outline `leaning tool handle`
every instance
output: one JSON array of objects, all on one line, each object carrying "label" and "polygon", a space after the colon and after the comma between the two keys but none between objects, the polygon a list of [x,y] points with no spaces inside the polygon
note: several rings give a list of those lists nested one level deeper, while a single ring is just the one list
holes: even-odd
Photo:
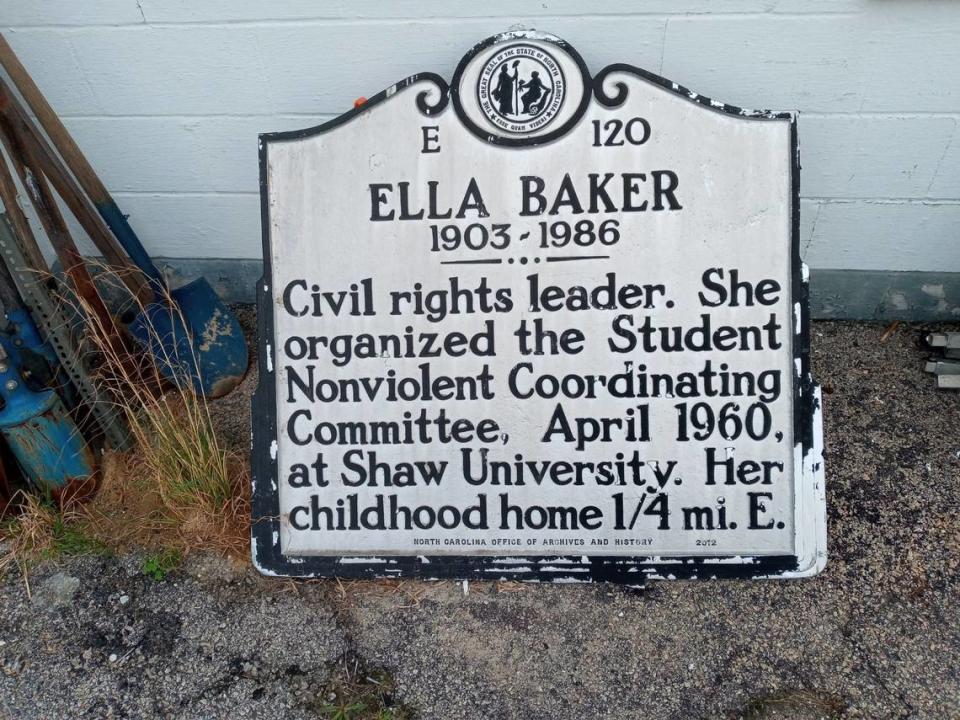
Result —
[{"label": "leaning tool handle", "polygon": [[[0,201],[6,209],[6,213],[15,234],[20,238],[24,248],[24,254],[31,269],[35,271],[44,271],[48,270],[46,262],[40,250],[30,224],[18,202],[15,182],[6,163],[0,157]],[[12,162],[16,163],[16,158],[11,158]]]},{"label": "leaning tool handle", "polygon": [[[132,440],[113,398],[109,397],[94,381],[87,365],[90,355],[71,331],[72,320],[64,312],[63,303],[50,295],[44,283],[38,282],[26,250],[27,238],[15,232],[9,216],[0,215],[0,262],[9,270],[23,303],[51,346],[61,367],[82,401],[90,411],[110,445],[119,450],[129,449]],[[0,170],[6,170],[6,163],[0,163]]]},{"label": "leaning tool handle", "polygon": [[15,342],[21,349],[25,348],[41,355],[49,362],[54,364],[58,361],[50,348],[46,347],[29,313],[24,306],[11,273],[5,262],[0,259],[0,303],[3,307],[3,315],[8,323],[3,332],[18,336]]},{"label": "leaning tool handle", "polygon": [[[98,292],[80,254],[73,241],[53,196],[43,176],[39,172],[34,150],[28,139],[9,123],[5,117],[0,122],[3,137],[16,167],[21,174],[21,180],[29,195],[39,218],[58,257],[77,294],[86,304],[110,337],[117,337],[118,330],[109,311]],[[8,187],[3,190],[4,197],[11,195],[15,198],[16,187]]]},{"label": "leaning tool handle", "polygon": [[19,100],[1,77],[0,79],[0,114],[19,132],[30,139],[36,148],[36,158],[42,171],[96,246],[103,254],[108,265],[118,271],[120,278],[132,294],[145,304],[153,300],[153,292],[139,270],[129,259],[109,228],[105,223],[45,137],[34,124]]},{"label": "leaning tool handle", "polygon": [[83,189],[92,200],[97,210],[136,265],[154,282],[162,285],[163,278],[133,230],[92,167],[29,75],[4,37],[0,34],[0,63],[5,69],[16,87],[63,158],[67,166],[74,174]]},{"label": "leaning tool handle", "polygon": [[[69,384],[69,379],[58,371],[59,361],[51,345],[42,338],[38,328],[21,297],[15,280],[4,258],[0,257],[0,299],[7,324],[2,331],[12,338],[14,346],[21,356],[20,362],[25,374],[29,372],[40,384],[59,390],[65,401],[71,406],[76,406],[76,396]],[[0,223],[7,222],[0,215]]]},{"label": "leaning tool handle", "polygon": [[12,312],[23,307],[12,276],[5,263],[0,262],[0,303],[3,307],[3,312],[8,315]]}]

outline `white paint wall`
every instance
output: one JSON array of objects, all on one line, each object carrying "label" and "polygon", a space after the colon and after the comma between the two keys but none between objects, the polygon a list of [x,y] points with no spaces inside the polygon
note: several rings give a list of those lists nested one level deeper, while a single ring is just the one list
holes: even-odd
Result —
[{"label": "white paint wall", "polygon": [[0,0],[0,27],[76,137],[154,254],[178,257],[256,258],[260,257],[257,132],[304,127],[348,110],[357,96],[370,95],[413,72],[431,70],[449,77],[462,54],[476,41],[514,25],[536,27],[564,37],[580,51],[593,72],[612,62],[627,62],[647,68],[712,97],[741,106],[801,110],[803,249],[813,268],[960,272],[960,2],[951,0],[567,0],[455,2],[447,0],[341,1],[271,0]]}]

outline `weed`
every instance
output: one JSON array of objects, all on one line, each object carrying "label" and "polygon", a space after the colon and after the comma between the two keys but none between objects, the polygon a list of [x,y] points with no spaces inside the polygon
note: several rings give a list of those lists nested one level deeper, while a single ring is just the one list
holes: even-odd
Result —
[{"label": "weed", "polygon": [[358,720],[367,707],[364,703],[356,702],[351,704],[342,703],[337,705],[329,704],[324,705],[319,709],[323,715],[330,720]]},{"label": "weed", "polygon": [[[81,553],[119,551],[137,547],[154,553],[143,572],[160,580],[179,563],[179,557],[198,547],[243,558],[249,551],[249,473],[245,458],[227,452],[216,435],[206,397],[195,395],[188,363],[183,358],[157,357],[128,341],[122,341],[67,286],[61,285],[61,299],[83,320],[86,345],[95,356],[95,382],[111,397],[128,424],[132,441],[131,450],[104,452],[97,496],[83,504],[68,500],[69,507],[57,508],[56,504],[28,494],[20,504],[21,516],[0,528],[5,551],[0,557],[0,573],[14,565],[24,571],[34,561]],[[164,309],[148,311],[118,274],[105,269],[98,274],[98,282],[114,297],[120,296],[120,311],[149,321],[158,312],[179,313],[169,295],[159,300]],[[150,325],[151,346],[160,349],[159,332]],[[183,322],[169,324],[183,328]]]},{"label": "weed", "polygon": [[141,566],[141,572],[145,575],[159,582],[164,580],[168,573],[180,566],[182,559],[180,553],[174,550],[167,550],[158,554],[152,554],[147,556],[144,560]]},{"label": "weed", "polygon": [[29,583],[27,573],[29,565],[53,552],[54,544],[54,528],[57,521],[57,510],[52,504],[37,496],[31,494],[21,493],[17,499],[20,511],[19,517],[5,522],[0,532],[5,544],[5,550],[0,560],[0,571],[6,571],[13,567],[19,568],[29,594]]},{"label": "weed", "polygon": [[327,720],[403,720],[409,716],[406,712],[401,710],[399,715],[394,709],[370,709],[365,703],[357,702],[358,703],[336,705],[328,704],[321,706],[320,710],[321,716]]},{"label": "weed", "polygon": [[0,575],[12,567],[19,569],[29,593],[28,569],[33,563],[43,560],[55,561],[64,556],[91,554],[106,554],[110,553],[109,547],[92,533],[77,505],[71,502],[59,508],[52,498],[21,492],[13,500],[20,511],[17,517],[0,524],[0,537],[4,542],[4,549],[0,557]]},{"label": "weed", "polygon": [[[245,557],[249,547],[249,486],[246,459],[226,451],[215,432],[207,399],[194,392],[190,359],[165,354],[165,347],[192,348],[192,344],[171,342],[151,322],[165,313],[180,314],[169,293],[150,309],[128,290],[119,274],[105,269],[97,274],[99,284],[106,286],[108,294],[121,297],[120,312],[138,317],[154,352],[144,352],[140,346],[118,344],[94,312],[84,312],[87,334],[101,361],[97,381],[110,393],[127,422],[134,447],[130,452],[112,452],[105,465],[100,493],[85,511],[102,536],[113,538],[117,544],[173,549],[185,553],[198,547]],[[172,328],[186,328],[182,317],[170,317],[163,324]],[[68,295],[68,301],[85,311],[83,299]]]},{"label": "weed", "polygon": [[394,682],[391,676],[385,671],[378,669],[368,670],[359,660],[345,656],[332,669],[331,677],[326,686],[321,697],[313,703],[313,709],[325,720],[411,720],[412,714],[408,708],[394,700]]},{"label": "weed", "polygon": [[847,705],[842,698],[834,694],[805,689],[789,689],[751,700],[744,708],[731,715],[738,720],[763,720],[778,712],[782,714],[794,715],[802,712],[813,713],[824,720],[839,720],[846,711]]},{"label": "weed", "polygon": [[98,538],[91,535],[88,529],[83,521],[70,515],[65,516],[63,512],[56,512],[51,530],[52,534],[52,546],[47,556],[48,559],[55,559],[61,556],[90,555],[107,555],[112,554],[110,548]]}]

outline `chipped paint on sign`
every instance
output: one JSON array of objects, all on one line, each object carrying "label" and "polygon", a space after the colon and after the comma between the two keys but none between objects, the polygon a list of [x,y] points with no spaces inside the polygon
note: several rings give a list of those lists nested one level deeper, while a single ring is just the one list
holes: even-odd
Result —
[{"label": "chipped paint on sign", "polygon": [[254,546],[262,564],[292,575],[510,577],[557,582],[688,577],[801,577],[819,571],[824,556],[819,396],[809,370],[806,270],[799,261],[798,144],[795,114],[733,107],[626,64],[609,65],[593,76],[570,44],[543,32],[510,31],[481,42],[464,57],[450,81],[429,72],[408,77],[329,124],[262,137],[261,176],[265,271],[260,319],[262,376],[255,400],[254,474],[275,481],[276,493],[257,484],[254,531],[274,539]]}]

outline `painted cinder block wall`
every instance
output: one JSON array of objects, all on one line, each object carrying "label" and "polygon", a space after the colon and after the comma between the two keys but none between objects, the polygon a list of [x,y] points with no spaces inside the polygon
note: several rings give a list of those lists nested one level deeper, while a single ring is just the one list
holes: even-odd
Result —
[{"label": "painted cinder block wall", "polygon": [[639,65],[705,94],[739,106],[800,110],[802,249],[812,272],[813,308],[818,317],[960,318],[960,2],[952,0],[563,0],[462,2],[458,0],[339,1],[275,0],[1,0],[0,27],[97,168],[151,251],[184,275],[204,271],[230,299],[249,299],[259,268],[260,242],[257,153],[257,132],[306,127],[348,110],[357,96],[369,95],[414,72],[431,70],[449,77],[462,54],[483,37],[517,25],[550,31],[572,42],[594,71],[614,61]]}]

